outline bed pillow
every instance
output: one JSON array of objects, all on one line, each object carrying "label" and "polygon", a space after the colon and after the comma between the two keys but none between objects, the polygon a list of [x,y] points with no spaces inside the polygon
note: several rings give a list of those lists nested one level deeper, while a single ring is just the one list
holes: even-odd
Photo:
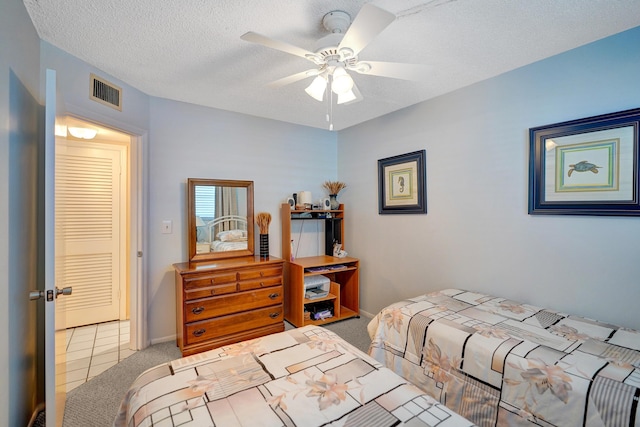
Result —
[{"label": "bed pillow", "polygon": [[244,232],[243,230],[229,230],[227,231],[223,231],[218,233],[217,236],[218,240],[223,241],[236,241],[240,240],[245,237]]}]

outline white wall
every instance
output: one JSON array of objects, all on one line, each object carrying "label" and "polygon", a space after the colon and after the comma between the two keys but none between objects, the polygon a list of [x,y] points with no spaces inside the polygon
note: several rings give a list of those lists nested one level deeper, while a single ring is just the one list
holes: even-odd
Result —
[{"label": "white wall", "polygon": [[28,291],[37,288],[37,225],[36,218],[38,199],[37,189],[38,169],[38,119],[40,111],[37,101],[39,76],[39,40],[21,0],[3,1],[0,17],[0,70],[0,204],[0,301],[0,385],[0,426],[21,426],[26,425],[39,397],[37,387],[37,304],[28,300]]},{"label": "white wall", "polygon": [[[254,212],[269,212],[273,216],[270,228],[270,254],[280,257],[280,205],[293,193],[302,190],[310,190],[316,199],[322,196],[321,184],[326,180],[335,180],[337,176],[337,149],[336,134],[326,131],[163,99],[151,98],[150,146],[149,279],[149,335],[153,343],[175,337],[175,302],[174,271],[171,264],[187,261],[186,216],[186,178],[234,179],[254,181]],[[162,220],[173,221],[173,234],[161,234]]]},{"label": "white wall", "polygon": [[[372,314],[393,301],[444,288],[457,287],[497,295],[640,329],[637,305],[640,300],[640,218],[577,216],[532,216],[527,214],[529,128],[633,108],[640,107],[640,31],[640,27],[597,42],[340,132],[338,177],[350,186],[341,197],[348,209],[347,234],[351,255],[362,258],[361,291],[361,309]],[[426,148],[428,215],[378,215],[377,160]]]}]

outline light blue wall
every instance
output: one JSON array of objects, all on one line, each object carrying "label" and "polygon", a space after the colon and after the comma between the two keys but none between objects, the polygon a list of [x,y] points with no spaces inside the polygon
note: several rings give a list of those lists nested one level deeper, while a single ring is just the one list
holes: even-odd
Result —
[{"label": "light blue wall", "polygon": [[0,207],[0,295],[0,410],[0,426],[26,426],[39,397],[37,387],[37,304],[29,301],[28,292],[32,289],[37,289],[37,223],[38,195],[37,190],[38,168],[38,122],[40,111],[37,101],[39,78],[39,40],[22,2],[18,0],[3,1],[0,14],[0,99]]},{"label": "light blue wall", "polygon": [[[396,300],[448,287],[456,287],[494,294],[640,329],[640,316],[635,314],[640,296],[640,248],[640,218],[557,216],[531,216],[527,214],[529,128],[574,119],[640,107],[640,31],[639,27],[576,49],[343,131],[339,133],[338,176],[350,186],[341,197],[348,208],[347,237],[352,255],[362,258],[361,308],[371,313]],[[428,215],[378,215],[377,159],[426,148]]]},{"label": "light blue wall", "polygon": [[[254,212],[269,212],[273,216],[270,228],[270,254],[280,257],[280,205],[293,193],[303,190],[310,190],[316,199],[324,194],[320,185],[327,180],[335,180],[337,176],[337,144],[336,133],[168,100],[151,98],[150,147],[149,163],[150,167],[149,245],[150,249],[149,282],[149,334],[152,340],[162,340],[175,335],[175,300],[173,263],[187,261],[186,216],[186,178],[240,179],[254,181]],[[173,221],[173,234],[161,234],[162,220]]]},{"label": "light blue wall", "polygon": [[[452,286],[493,293],[633,327],[640,328],[640,319],[633,314],[640,296],[637,240],[640,235],[639,218],[573,217],[534,217],[527,214],[528,129],[534,126],[638,107],[640,96],[640,27],[338,133],[339,134],[150,97],[115,79],[125,90],[123,114],[87,100],[87,79],[92,67],[48,44],[39,41],[21,1],[8,0],[0,12],[0,39],[12,41],[0,44],[0,161],[0,204],[10,208],[0,211],[0,300],[0,324],[4,330],[0,344],[0,377],[10,379],[0,383],[2,396],[14,395],[14,401],[0,399],[0,425],[23,425],[36,397],[23,378],[33,373],[33,339],[15,343],[11,330],[32,334],[33,315],[10,322],[9,306],[33,312],[25,295],[33,283],[11,281],[15,278],[28,277],[29,257],[12,266],[10,252],[24,243],[16,230],[29,228],[31,219],[21,214],[34,208],[18,195],[31,188],[27,177],[33,172],[32,141],[37,130],[33,125],[41,68],[56,68],[63,108],[93,120],[148,131],[149,210],[147,219],[150,254],[148,278],[149,338],[158,341],[175,335],[172,263],[185,260],[185,183],[187,176],[255,180],[256,211],[270,211],[275,217],[270,231],[272,254],[280,253],[279,203],[291,193],[307,189],[320,198],[322,181],[339,178],[350,186],[339,197],[347,206],[347,251],[362,260],[361,307],[372,314],[389,302],[428,291]],[[377,159],[425,148],[427,150],[428,216],[378,216],[377,211]],[[161,221],[173,220],[174,232],[168,235],[160,233]]]},{"label": "light blue wall", "polygon": [[[123,82],[52,45],[42,40],[41,45],[41,66],[43,70],[48,68],[56,70],[57,80],[58,114],[70,114],[130,133],[143,133],[148,130],[149,116],[149,96],[133,87]],[[90,99],[90,74],[93,73],[109,82],[122,88],[122,111],[98,103]],[[45,90],[41,88],[41,94]]]},{"label": "light blue wall", "polygon": [[[59,110],[126,131],[139,134],[148,132],[143,151],[149,155],[145,160],[148,179],[147,253],[148,337],[153,342],[171,339],[175,334],[175,298],[172,263],[187,261],[186,236],[186,203],[184,191],[187,177],[255,180],[255,211],[270,211],[274,219],[270,228],[271,254],[280,255],[280,239],[279,206],[290,194],[304,189],[312,191],[319,198],[323,193],[320,187],[323,181],[337,178],[337,138],[335,133],[149,96],[46,42],[41,42],[41,68],[56,69],[58,81]],[[123,88],[123,110],[121,112],[89,100],[89,73],[94,73]],[[173,220],[173,234],[161,234],[162,220]]]}]

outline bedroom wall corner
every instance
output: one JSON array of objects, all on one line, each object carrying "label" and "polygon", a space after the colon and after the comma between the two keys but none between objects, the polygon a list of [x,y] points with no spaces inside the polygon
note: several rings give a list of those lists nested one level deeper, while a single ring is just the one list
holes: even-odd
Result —
[{"label": "bedroom wall corner", "polygon": [[[318,199],[323,193],[321,187],[323,181],[337,179],[337,143],[335,133],[206,107],[158,98],[150,98],[150,132],[149,179],[150,184],[149,205],[149,336],[152,342],[159,342],[176,334],[174,272],[172,264],[187,261],[186,214],[186,188],[187,178],[254,180],[254,212],[270,212],[273,218],[269,229],[271,254],[279,258],[281,251],[280,205],[294,192],[309,190]],[[173,234],[161,234],[161,225],[165,219],[173,222]]]}]

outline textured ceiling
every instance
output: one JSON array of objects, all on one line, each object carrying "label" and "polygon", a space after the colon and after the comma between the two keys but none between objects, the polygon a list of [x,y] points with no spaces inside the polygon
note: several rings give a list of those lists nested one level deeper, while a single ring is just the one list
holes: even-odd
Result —
[{"label": "textured ceiling", "polygon": [[364,98],[358,103],[331,106],[334,130],[340,130],[633,27],[640,25],[640,0],[377,0],[179,0],[23,0],[40,38],[150,95],[319,128],[327,129],[328,102],[318,102],[303,92],[311,78],[278,88],[267,87],[269,82],[309,69],[311,63],[299,57],[241,40],[241,34],[252,31],[313,51],[316,41],[327,34],[321,23],[323,15],[334,10],[343,10],[354,19],[364,3],[371,3],[396,15],[396,19],[359,54],[361,60],[423,64],[429,67],[428,74],[419,82],[355,74],[351,74]]}]

